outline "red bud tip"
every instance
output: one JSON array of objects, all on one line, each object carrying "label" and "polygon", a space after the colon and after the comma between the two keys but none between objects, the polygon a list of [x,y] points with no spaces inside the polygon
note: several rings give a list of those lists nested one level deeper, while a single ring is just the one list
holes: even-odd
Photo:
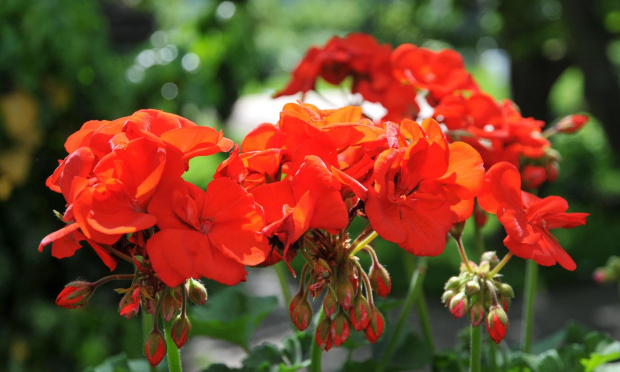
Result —
[{"label": "red bud tip", "polygon": [[349,281],[350,280],[343,280],[339,285],[337,289],[337,293],[339,302],[344,311],[348,311],[352,304],[353,298],[355,293],[354,289]]},{"label": "red bud tip", "polygon": [[331,317],[336,311],[339,306],[338,300],[336,298],[331,290],[328,290],[325,295],[323,302],[323,306],[324,312],[326,317]]},{"label": "red bud tip", "polygon": [[135,287],[134,289],[126,293],[119,303],[119,311],[120,315],[128,319],[132,318],[134,316],[138,313],[140,306],[140,287]]},{"label": "red bud tip", "polygon": [[559,132],[563,133],[570,134],[574,133],[583,127],[590,119],[585,115],[578,114],[576,115],[571,115],[564,118],[555,125]]},{"label": "red bud tip", "polygon": [[350,334],[350,328],[349,321],[347,317],[343,312],[339,312],[335,317],[331,324],[331,337],[335,346],[339,346],[345,342],[348,338]]},{"label": "red bud tip", "polygon": [[469,315],[469,319],[472,326],[476,327],[481,325],[485,318],[485,311],[484,306],[480,303],[475,303],[471,308],[468,314]]},{"label": "red bud tip", "polygon": [[81,307],[87,303],[94,292],[94,289],[90,283],[81,281],[73,281],[75,282],[68,283],[65,287],[60,293],[55,301],[58,306],[70,309],[77,308]]},{"label": "red bud tip", "polygon": [[166,348],[165,344],[164,335],[157,329],[153,329],[149,335],[148,335],[144,345],[144,352],[146,357],[150,364],[154,367],[160,363],[163,359],[166,353]]},{"label": "red bud tip", "polygon": [[493,305],[489,310],[489,313],[486,319],[486,324],[487,330],[489,334],[495,343],[499,344],[501,342],[505,335],[509,325],[509,320],[506,313],[502,307],[497,305]]},{"label": "red bud tip", "polygon": [[452,315],[456,318],[460,318],[465,315],[468,310],[469,305],[467,298],[464,293],[457,293],[450,301],[449,305],[449,309]]},{"label": "red bud tip", "polygon": [[166,290],[161,300],[161,311],[163,319],[168,322],[173,318],[180,308],[181,303],[174,295],[170,290]]},{"label": "red bud tip", "polygon": [[391,289],[391,279],[386,269],[381,265],[377,263],[373,263],[370,270],[369,274],[369,278],[373,289],[378,295],[382,297],[386,297],[390,293]]},{"label": "red bud tip", "polygon": [[384,330],[385,321],[383,316],[380,311],[376,308],[372,308],[370,316],[370,320],[368,325],[365,329],[365,333],[367,340],[371,343],[375,344],[382,334]]},{"label": "red bud tip", "polygon": [[367,301],[362,295],[358,294],[350,310],[349,316],[352,327],[357,331],[362,331],[367,327],[370,320],[370,314],[371,310],[370,306]]},{"label": "red bud tip", "polygon": [[203,305],[206,301],[208,296],[206,288],[198,281],[194,279],[190,278],[188,281],[188,292],[190,300],[194,303],[198,305]]},{"label": "red bud tip", "polygon": [[175,320],[171,328],[171,336],[174,342],[178,349],[182,348],[188,340],[189,336],[191,332],[191,324],[187,316],[180,314]]},{"label": "red bud tip", "polygon": [[607,272],[605,268],[599,268],[595,270],[593,274],[593,280],[598,283],[603,283],[607,281]]},{"label": "red bud tip", "polygon": [[315,340],[317,344],[322,350],[327,351],[332,347],[333,342],[331,336],[331,319],[326,317],[321,320],[317,326],[315,337]]},{"label": "red bud tip", "polygon": [[313,314],[311,306],[307,299],[307,297],[300,292],[292,299],[289,308],[290,315],[291,319],[297,328],[301,331],[306,329],[310,323]]}]

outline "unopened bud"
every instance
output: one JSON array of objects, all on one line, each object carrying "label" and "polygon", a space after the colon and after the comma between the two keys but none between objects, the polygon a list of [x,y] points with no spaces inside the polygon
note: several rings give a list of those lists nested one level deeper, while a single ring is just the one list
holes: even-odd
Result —
[{"label": "unopened bud", "polygon": [[56,305],[69,309],[78,308],[86,304],[94,292],[94,288],[90,283],[82,281],[75,281],[67,284],[57,297],[56,301]]},{"label": "unopened bud", "polygon": [[370,313],[371,311],[370,306],[365,297],[358,293],[350,310],[349,315],[352,327],[357,331],[362,331],[367,327],[370,320]]},{"label": "unopened bud", "polygon": [[454,224],[451,226],[450,233],[455,239],[455,240],[459,240],[462,235],[465,226],[465,222],[461,222]]},{"label": "unopened bud", "polygon": [[461,278],[456,276],[453,276],[449,278],[444,287],[445,290],[455,290],[459,288],[461,284]]},{"label": "unopened bud", "polygon": [[444,303],[447,307],[449,304],[451,299],[455,296],[456,292],[452,290],[448,290],[444,292],[441,299],[443,304]]},{"label": "unopened bud", "polygon": [[461,292],[456,294],[450,301],[449,305],[449,309],[452,315],[456,318],[461,318],[467,312],[468,308],[468,302],[467,298],[465,294]]},{"label": "unopened bud", "polygon": [[509,320],[505,311],[501,306],[494,305],[489,309],[489,313],[486,319],[486,324],[487,330],[489,334],[495,343],[499,344],[505,336],[507,330],[509,325]]},{"label": "unopened bud", "polygon": [[337,293],[339,302],[344,311],[348,311],[350,309],[355,292],[349,280],[344,280],[338,285],[337,289]]},{"label": "unopened bud", "polygon": [[480,292],[480,286],[477,280],[471,280],[466,283],[465,288],[467,295],[470,296],[474,295]]},{"label": "unopened bud", "polygon": [[132,290],[128,291],[121,300],[119,304],[119,314],[125,318],[130,319],[138,313],[140,306],[140,287],[138,286]]},{"label": "unopened bud", "polygon": [[583,127],[590,119],[585,115],[578,114],[576,115],[570,115],[565,117],[558,122],[555,126],[558,132],[569,134],[574,133]]},{"label": "unopened bud", "polygon": [[373,263],[370,269],[369,276],[373,290],[381,297],[386,297],[390,293],[392,284],[391,279],[388,272],[382,265],[378,263]]},{"label": "unopened bud", "polygon": [[339,312],[334,318],[331,324],[331,337],[335,346],[339,346],[347,340],[350,334],[350,330],[349,321],[347,317],[343,312]]},{"label": "unopened bud", "polygon": [[513,289],[509,284],[505,283],[501,283],[499,289],[501,296],[508,298],[512,298],[514,297],[514,293]]},{"label": "unopened bud", "polygon": [[160,363],[163,359],[166,353],[166,348],[165,343],[164,336],[160,330],[155,328],[151,332],[147,337],[145,341],[144,348],[144,352],[146,357],[150,364],[154,367]]},{"label": "unopened bud", "polygon": [[384,330],[385,321],[383,316],[379,310],[375,307],[371,308],[370,320],[368,325],[365,329],[365,335],[367,339],[370,343],[376,343],[382,334]]},{"label": "unopened bud", "polygon": [[488,213],[483,210],[479,207],[477,203],[476,204],[474,210],[474,221],[475,223],[479,228],[485,226],[488,220]]},{"label": "unopened bud", "polygon": [[194,303],[198,305],[203,305],[206,301],[208,296],[207,291],[203,284],[199,281],[191,278],[187,281],[189,282],[188,287],[188,293],[190,300]]},{"label": "unopened bud", "polygon": [[178,349],[182,348],[188,340],[189,336],[191,332],[191,324],[188,317],[181,313],[175,320],[171,328],[171,337]]},{"label": "unopened bud", "polygon": [[547,172],[545,168],[541,166],[526,165],[521,172],[522,184],[522,188],[525,190],[534,190],[540,187],[547,179]]},{"label": "unopened bud", "polygon": [[161,299],[161,311],[163,319],[168,322],[173,318],[180,308],[181,302],[174,297],[173,293],[169,290],[165,290],[163,295]]},{"label": "unopened bud", "polygon": [[332,347],[331,328],[331,322],[330,318],[324,317],[318,324],[316,329],[315,340],[317,344],[322,350],[327,351]]},{"label": "unopened bud", "polygon": [[481,303],[477,302],[472,305],[468,313],[470,322],[472,326],[476,327],[480,325],[481,325],[485,318],[485,311],[484,307]]},{"label": "unopened bud", "polygon": [[289,308],[291,319],[298,329],[302,331],[306,329],[311,321],[313,312],[310,304],[308,301],[307,297],[304,293],[300,292],[292,299]]},{"label": "unopened bud", "polygon": [[604,268],[597,268],[594,272],[593,274],[593,278],[595,282],[599,283],[603,283],[607,281],[608,277],[607,270]]},{"label": "unopened bud", "polygon": [[485,261],[488,262],[490,269],[494,269],[500,261],[495,251],[488,251],[483,253],[481,257],[481,261]]},{"label": "unopened bud", "polygon": [[323,306],[325,315],[326,317],[330,317],[335,313],[339,306],[339,304],[338,300],[333,294],[332,290],[328,290],[325,295],[323,302]]}]

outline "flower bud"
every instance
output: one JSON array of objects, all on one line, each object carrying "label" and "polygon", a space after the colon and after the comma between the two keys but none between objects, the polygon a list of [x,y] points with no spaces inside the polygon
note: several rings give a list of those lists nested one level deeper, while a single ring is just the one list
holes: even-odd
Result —
[{"label": "flower bud", "polygon": [[171,328],[171,337],[178,349],[182,348],[188,340],[191,330],[191,324],[188,317],[181,313],[175,320]]},{"label": "flower bud", "polygon": [[451,226],[450,233],[455,239],[455,240],[459,240],[462,235],[465,226],[465,222],[461,222],[454,224]]},{"label": "flower bud", "polygon": [[466,295],[461,292],[455,295],[450,301],[449,305],[449,309],[452,315],[456,318],[461,318],[467,312],[468,308],[468,301]]},{"label": "flower bud", "polygon": [[343,310],[347,311],[350,309],[355,292],[349,280],[345,280],[338,284],[337,291],[338,299]]},{"label": "flower bud", "polygon": [[365,329],[368,325],[370,318],[371,309],[365,297],[360,294],[358,294],[355,299],[353,304],[350,310],[349,316],[352,327],[357,331],[361,331]]},{"label": "flower bud", "polygon": [[151,332],[147,337],[145,341],[144,348],[144,352],[146,357],[150,364],[154,367],[160,363],[163,359],[166,353],[166,349],[164,337],[162,333],[159,329],[155,328]]},{"label": "flower bud", "polygon": [[525,190],[535,190],[547,180],[547,172],[545,168],[541,166],[526,165],[521,172],[522,182],[522,188]]},{"label": "flower bud", "polygon": [[344,312],[339,312],[334,318],[331,324],[331,337],[335,346],[339,346],[347,340],[350,334],[350,328],[349,321],[347,317]]},{"label": "flower bud", "polygon": [[453,276],[449,278],[444,287],[445,290],[455,290],[459,288],[461,284],[461,278],[456,276]]},{"label": "flower bud", "polygon": [[69,309],[78,308],[86,304],[94,292],[95,288],[90,283],[82,281],[74,281],[67,284],[57,297],[56,301],[56,305]]},{"label": "flower bud", "polygon": [[332,347],[331,328],[331,321],[329,317],[324,317],[318,324],[316,329],[315,340],[317,344],[322,350],[327,351]]},{"label": "flower bud", "polygon": [[469,281],[468,281],[465,286],[465,290],[468,296],[471,296],[476,294],[479,293],[481,288],[477,280],[473,279]]},{"label": "flower bud", "polygon": [[607,270],[604,268],[598,268],[594,271],[593,276],[593,280],[598,283],[602,283],[606,282],[608,277]]},{"label": "flower bud", "polygon": [[384,330],[385,321],[383,316],[379,310],[375,307],[371,308],[370,320],[368,325],[365,329],[365,333],[367,340],[371,343],[375,344],[382,334]]},{"label": "flower bud", "polygon": [[373,290],[381,297],[386,297],[390,293],[392,284],[389,274],[385,268],[377,262],[373,263],[370,269],[369,276]]},{"label": "flower bud", "polygon": [[484,321],[485,317],[485,311],[484,307],[481,303],[477,302],[471,306],[471,307],[468,314],[471,325],[475,327],[479,326]]},{"label": "flower bud", "polygon": [[500,261],[495,251],[488,251],[483,253],[481,257],[481,261],[487,261],[491,269],[494,269]]},{"label": "flower bud", "polygon": [[514,292],[512,288],[509,284],[505,283],[501,283],[500,286],[499,291],[501,295],[502,296],[508,298],[513,298],[514,296]]},{"label": "flower bud", "polygon": [[485,226],[488,220],[488,213],[483,210],[479,207],[477,203],[476,204],[474,210],[474,221],[475,223],[479,228]]},{"label": "flower bud", "polygon": [[455,292],[452,290],[448,290],[444,292],[441,299],[443,304],[444,303],[447,307],[449,304],[451,299],[455,296],[456,292]]},{"label": "flower bud", "polygon": [[325,295],[323,302],[323,306],[325,315],[327,317],[331,317],[335,313],[339,306],[338,300],[337,299],[333,294],[332,290],[328,290]]},{"label": "flower bud", "polygon": [[289,308],[290,315],[291,319],[298,329],[301,331],[305,330],[308,326],[312,318],[312,314],[313,314],[311,306],[305,294],[300,291],[291,301]]},{"label": "flower bud", "polygon": [[575,115],[570,115],[565,117],[558,122],[555,126],[558,132],[569,134],[574,133],[583,127],[589,120],[589,119],[586,115],[578,114]]},{"label": "flower bud", "polygon": [[174,297],[173,293],[169,290],[165,290],[163,295],[161,299],[161,313],[164,320],[168,322],[173,318],[180,308],[181,302]]},{"label": "flower bud", "polygon": [[206,289],[200,281],[191,278],[187,281],[189,282],[188,289],[188,293],[190,300],[194,303],[198,305],[204,305],[207,299],[208,295]]},{"label": "flower bud", "polygon": [[486,324],[487,330],[489,334],[495,343],[499,344],[501,342],[505,335],[509,325],[509,320],[506,313],[502,307],[497,305],[493,305],[489,310],[489,313],[486,319]]},{"label": "flower bud", "polygon": [[359,274],[358,269],[354,264],[353,266],[352,261],[349,262],[351,262],[351,266],[349,268],[348,275],[349,281],[354,289],[357,289],[359,285]]},{"label": "flower bud", "polygon": [[133,290],[128,291],[121,300],[119,304],[119,314],[125,318],[130,319],[138,313],[140,306],[140,287],[136,286]]}]

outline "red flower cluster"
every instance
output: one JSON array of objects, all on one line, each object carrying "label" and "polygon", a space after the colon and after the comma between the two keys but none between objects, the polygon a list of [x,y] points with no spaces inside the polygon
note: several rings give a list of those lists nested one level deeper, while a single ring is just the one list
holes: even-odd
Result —
[{"label": "red flower cluster", "polygon": [[[245,278],[244,264],[255,264],[264,260],[268,245],[259,233],[264,221],[262,210],[245,191],[230,180],[219,180],[210,185],[206,193],[181,178],[191,158],[231,150],[233,143],[211,128],[198,126],[187,119],[155,110],[141,110],[130,116],[110,121],[89,121],[67,139],[65,147],[69,154],[47,180],[47,187],[63,194],[67,203],[67,208],[63,216],[66,226],[44,238],[38,250],[52,242],[52,255],[59,258],[72,256],[81,246],[80,241],[87,241],[112,271],[116,265],[115,252],[136,256],[148,257],[158,277],[171,288],[191,277],[199,278],[205,276],[227,284],[235,284]],[[131,234],[130,244],[126,244],[126,234]]]}]

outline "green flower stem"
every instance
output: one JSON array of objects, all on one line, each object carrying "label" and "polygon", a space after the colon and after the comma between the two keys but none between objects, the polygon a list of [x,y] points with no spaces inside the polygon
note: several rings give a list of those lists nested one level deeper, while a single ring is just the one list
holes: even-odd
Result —
[{"label": "green flower stem", "polygon": [[416,306],[417,308],[423,335],[431,353],[434,354],[435,350],[434,340],[429,317],[428,310],[425,297],[422,295],[417,297]]},{"label": "green flower stem", "polygon": [[374,230],[372,233],[371,233],[356,245],[352,247],[352,248],[349,253],[350,256],[354,256],[356,254],[362,249],[372,242],[378,235]]},{"label": "green flower stem", "polygon": [[494,343],[496,342],[489,342],[489,351],[491,366],[491,371],[493,372],[497,372],[498,370],[497,357],[496,352],[497,354],[496,348],[497,350],[497,344]]},{"label": "green flower stem", "polygon": [[417,266],[412,276],[406,298],[394,328],[393,332],[390,336],[385,352],[376,370],[376,371],[381,372],[385,371],[395,351],[399,337],[412,307],[416,300],[420,295],[426,271],[426,263],[427,257],[419,257]]},{"label": "green flower stem", "polygon": [[532,337],[534,318],[534,305],[537,287],[538,267],[537,263],[533,260],[528,260],[526,264],[525,293],[525,299],[523,311],[524,317],[524,323],[522,345],[522,351],[528,354],[531,350]]},{"label": "green flower stem", "polygon": [[455,242],[456,240],[458,250],[461,257],[462,261],[465,265],[469,273],[473,273],[473,269],[472,269],[468,258],[464,248],[462,240],[460,237],[458,238],[455,237]]},{"label": "green flower stem", "polygon": [[292,298],[289,286],[288,285],[286,277],[287,277],[287,269],[283,266],[286,264],[282,261],[274,265],[273,266],[278,277],[284,299],[285,305],[286,308],[290,303]]},{"label": "green flower stem", "polygon": [[470,372],[481,372],[481,339],[482,327],[480,326],[475,327],[471,326],[471,333],[470,356]]},{"label": "green flower stem", "polygon": [[498,274],[498,273],[507,263],[513,255],[513,253],[509,251],[504,257],[492,271],[487,274],[487,278],[491,279]]},{"label": "green flower stem", "polygon": [[179,350],[172,339],[171,332],[173,321],[165,323],[165,329],[166,349],[167,357],[169,372],[182,372],[182,368],[181,363],[180,354]]},{"label": "green flower stem", "polygon": [[[322,351],[316,342],[316,340],[312,340],[311,347],[311,357],[310,372],[321,372]],[[324,313],[323,306],[321,306],[319,313],[317,317],[317,323],[316,321],[317,326],[324,317]]]}]

